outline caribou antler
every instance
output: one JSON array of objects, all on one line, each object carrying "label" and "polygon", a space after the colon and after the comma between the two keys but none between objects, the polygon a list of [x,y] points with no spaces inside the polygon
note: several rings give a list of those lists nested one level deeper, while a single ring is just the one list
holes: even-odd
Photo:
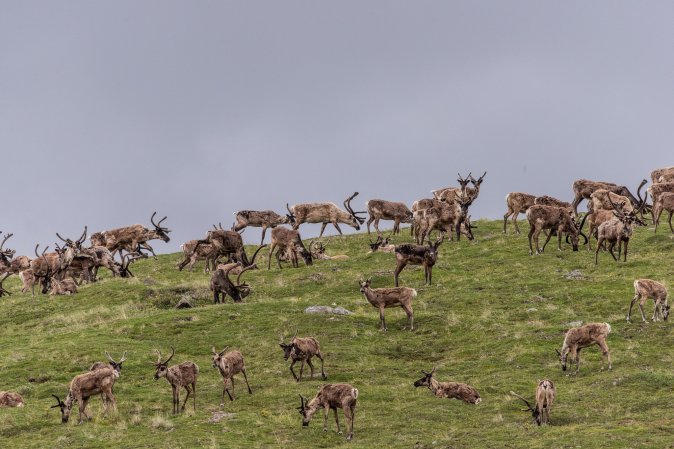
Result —
[{"label": "caribou antler", "polygon": [[243,273],[248,270],[257,268],[256,264],[252,264],[246,267],[241,270],[237,277],[237,284],[235,287],[239,288],[240,287],[245,286],[245,284],[240,284],[240,278]]},{"label": "caribou antler", "polygon": [[521,396],[516,393],[512,391],[510,391],[510,394],[520,399],[526,404],[528,408],[526,409],[521,410],[523,411],[535,411],[535,410],[527,400]]},{"label": "caribou antler", "polygon": [[356,197],[359,193],[360,192],[354,192],[354,194],[347,198],[343,203],[347,211],[361,224],[365,222],[365,218],[361,217],[360,218],[357,214],[367,213],[364,211],[355,212],[352,208],[350,203],[352,199]]},{"label": "caribou antler", "polygon": [[13,236],[13,233],[8,233],[10,234],[5,234],[3,239],[2,242],[1,244],[0,242],[0,249],[1,251],[5,243],[9,238]]},{"label": "caribou antler", "polygon": [[167,229],[169,228],[162,227],[161,224],[167,217],[167,216],[164,217],[157,223],[154,222],[154,218],[157,213],[156,210],[152,215],[150,220],[153,226],[157,229],[161,230],[165,232],[171,232]]}]

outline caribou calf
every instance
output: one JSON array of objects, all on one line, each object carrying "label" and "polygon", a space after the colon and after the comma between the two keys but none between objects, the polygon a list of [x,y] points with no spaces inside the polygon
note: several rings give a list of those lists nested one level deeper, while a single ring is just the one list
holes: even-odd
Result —
[{"label": "caribou calf", "polygon": [[440,382],[434,379],[435,368],[430,372],[421,371],[425,376],[418,380],[414,384],[415,387],[428,387],[433,394],[435,396],[439,398],[458,399],[470,404],[478,404],[482,401],[480,395],[474,388],[467,384],[455,382]]},{"label": "caribou calf", "polygon": [[438,253],[438,249],[444,238],[443,234],[441,238],[434,243],[429,241],[428,246],[410,244],[396,245],[395,249],[395,253],[397,264],[394,274],[395,283],[395,287],[398,287],[398,278],[400,273],[407,264],[418,265],[422,265],[425,273],[425,285],[431,285],[432,277],[432,269],[437,261]]},{"label": "caribou calf", "polygon": [[51,281],[50,281],[52,289],[51,288],[50,296],[59,295],[69,295],[73,294],[78,293],[77,285],[73,279],[69,278],[61,280],[60,281],[54,277],[51,277]]},{"label": "caribou calf", "polygon": [[244,360],[240,351],[231,351],[225,354],[227,347],[220,352],[216,351],[215,347],[212,347],[212,364],[213,368],[217,368],[223,378],[224,384],[222,393],[220,407],[224,406],[224,396],[226,392],[232,402],[234,399],[228,388],[228,383],[231,382],[232,388],[232,394],[234,390],[234,380],[233,376],[242,372],[248,389],[249,394],[253,394],[248,382]]},{"label": "caribou calf", "polygon": [[407,287],[381,288],[373,289],[370,287],[371,283],[371,278],[364,281],[360,281],[360,291],[372,306],[379,309],[380,315],[380,330],[387,331],[384,313],[385,308],[396,307],[402,307],[408,318],[408,323],[410,330],[414,330],[414,318],[412,304],[412,299],[417,296],[416,290]]},{"label": "caribou calf", "polygon": [[339,423],[337,412],[337,408],[342,408],[347,422],[347,440],[353,439],[353,427],[355,410],[359,391],[350,384],[326,384],[321,387],[315,397],[310,401],[300,395],[301,401],[301,405],[299,411],[303,418],[303,427],[307,427],[316,411],[322,408],[324,411],[324,426],[323,430],[327,431],[327,421],[330,408],[334,411],[338,434],[342,434]]},{"label": "caribou calf", "polygon": [[647,322],[643,310],[643,306],[650,297],[655,301],[655,309],[652,317],[652,321],[659,321],[659,316],[666,321],[669,313],[670,307],[667,300],[667,291],[664,285],[658,282],[648,279],[639,279],[634,281],[635,296],[631,301],[626,321],[631,322],[631,313],[634,303],[639,299],[639,307],[643,322]]},{"label": "caribou calf", "polygon": [[575,359],[576,367],[575,374],[579,373],[580,355],[581,349],[597,344],[600,348],[602,352],[602,371],[604,368],[604,358],[608,359],[608,368],[610,371],[612,367],[609,349],[606,342],[606,338],[611,331],[611,326],[607,323],[592,323],[579,327],[569,329],[566,333],[561,352],[557,350],[563,371],[567,370],[567,358],[570,358],[571,364]]},{"label": "caribou calf", "polygon": [[520,399],[526,404],[528,408],[522,411],[531,411],[534,422],[538,425],[546,425],[550,423],[550,412],[556,396],[556,390],[552,381],[548,380],[540,380],[536,388],[535,397],[536,402],[535,407],[532,407],[528,401],[513,391],[509,392]]},{"label": "caribou calf", "polygon": [[[311,362],[312,357],[317,357],[321,362],[321,376],[323,380],[327,380],[327,376],[324,372],[324,357],[320,350],[319,342],[313,337],[297,337],[297,331],[288,344],[284,343],[282,336],[279,346],[284,350],[284,360],[291,359],[291,364],[289,368],[294,378],[297,382],[301,381],[305,362],[308,364],[311,372],[310,376],[313,380],[314,374],[314,368]],[[297,361],[301,361],[300,373],[299,377],[294,373],[293,366]]]}]

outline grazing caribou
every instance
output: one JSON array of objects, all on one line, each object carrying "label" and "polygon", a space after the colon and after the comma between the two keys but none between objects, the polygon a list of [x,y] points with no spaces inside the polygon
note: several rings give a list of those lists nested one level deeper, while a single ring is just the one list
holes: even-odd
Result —
[{"label": "grazing caribou", "polygon": [[665,286],[661,283],[648,279],[638,279],[634,281],[635,296],[631,301],[626,320],[631,322],[631,313],[634,303],[639,299],[639,308],[643,322],[647,322],[644,313],[643,306],[650,297],[654,300],[655,306],[652,321],[659,321],[659,317],[666,321],[668,317],[670,308],[667,298],[667,291]]},{"label": "grazing caribou", "polygon": [[338,223],[347,224],[360,231],[360,225],[365,222],[365,218],[360,217],[357,215],[365,212],[355,212],[351,207],[350,203],[353,198],[359,194],[356,192],[346,199],[343,204],[347,212],[340,209],[333,203],[309,203],[297,204],[290,207],[287,203],[287,208],[290,214],[295,217],[295,222],[293,225],[293,230],[297,230],[302,223],[322,223],[319,239],[321,237],[328,223],[330,223],[336,228],[340,235],[343,235]]},{"label": "grazing caribou", "polygon": [[[240,233],[235,231],[222,229],[222,226],[219,229],[214,226],[215,230],[208,231],[205,239],[198,240],[193,250],[194,253],[198,253],[202,245],[211,245],[213,249],[211,253],[215,259],[211,259],[213,263],[218,257],[231,257],[234,262],[239,262],[245,267],[251,265],[247,257],[244,246],[242,237]],[[188,257],[186,253],[186,258]]]},{"label": "grazing caribou", "polygon": [[104,408],[106,412],[110,404],[114,409],[116,406],[115,398],[112,392],[112,387],[115,381],[119,376],[119,372],[112,368],[108,367],[91,371],[75,376],[70,383],[68,394],[64,403],[57,395],[52,395],[58,401],[57,405],[52,406],[51,408],[60,408],[62,423],[67,423],[70,416],[72,407],[75,402],[79,403],[79,424],[83,421],[82,416],[91,419],[86,413],[86,409],[89,399],[94,395],[101,394],[105,395]]},{"label": "grazing caribou", "polygon": [[328,415],[330,408],[334,411],[338,434],[342,433],[340,427],[337,412],[337,408],[342,408],[347,422],[347,440],[353,439],[353,427],[355,411],[359,391],[350,384],[326,384],[319,388],[317,395],[310,401],[300,395],[301,403],[299,410],[303,417],[303,427],[307,427],[316,411],[322,408],[324,411],[324,426],[323,430],[327,432],[327,423]]},{"label": "grazing caribou", "polygon": [[435,397],[441,398],[456,399],[461,400],[467,403],[476,405],[483,401],[476,389],[467,384],[455,382],[439,382],[434,378],[434,374],[437,368],[434,367],[431,372],[420,371],[425,375],[414,383],[414,387],[428,387]]},{"label": "grazing caribou", "polygon": [[579,327],[575,327],[570,329],[566,332],[561,352],[557,350],[563,371],[567,370],[567,358],[572,364],[575,359],[576,367],[575,374],[579,373],[580,355],[581,349],[597,344],[600,348],[602,352],[602,372],[604,368],[604,359],[608,359],[608,368],[610,371],[612,367],[609,349],[606,343],[606,339],[611,330],[611,326],[607,323],[592,323]]},{"label": "grazing caribou", "polygon": [[223,303],[228,295],[232,298],[234,302],[240,302],[250,294],[251,289],[248,283],[240,284],[240,276],[246,271],[258,267],[254,264],[244,268],[238,273],[236,284],[232,283],[229,277],[229,273],[241,264],[237,262],[228,266],[226,269],[218,269],[213,272],[210,282],[210,290],[213,291],[214,299],[214,304]]},{"label": "grazing caribou", "polygon": [[433,267],[437,261],[438,253],[438,249],[444,238],[444,234],[434,243],[429,241],[428,246],[409,244],[396,245],[395,249],[395,253],[397,264],[394,274],[395,283],[395,287],[399,286],[398,278],[400,273],[407,264],[418,265],[423,265],[425,276],[425,285],[431,285],[432,277],[432,271]]},{"label": "grazing caribou", "polygon": [[528,407],[522,411],[531,411],[534,422],[538,425],[546,425],[550,423],[550,412],[556,396],[556,390],[553,382],[547,379],[539,381],[535,393],[535,407],[532,407],[528,401],[518,394],[512,391],[510,393],[523,401]]},{"label": "grazing caribou", "polygon": [[573,251],[578,251],[578,245],[579,235],[583,236],[587,242],[587,237],[580,231],[579,226],[573,218],[570,211],[562,207],[538,205],[533,205],[527,210],[526,214],[530,227],[528,235],[530,249],[529,254],[533,256],[532,236],[536,246],[535,254],[542,254],[553,233],[550,231],[542,248],[539,244],[539,235],[545,229],[552,231],[556,231],[558,239],[558,248],[561,252],[561,240],[563,232],[567,234],[567,242],[571,239]]},{"label": "grazing caribou", "polygon": [[299,231],[289,229],[282,227],[272,229],[271,243],[268,260],[268,270],[270,269],[272,256],[277,248],[276,257],[279,268],[281,270],[281,255],[286,254],[290,259],[294,268],[298,268],[299,266],[297,254],[301,255],[306,265],[312,265],[313,259],[310,251],[306,249],[302,241]]},{"label": "grazing caribou", "polygon": [[410,330],[414,330],[414,317],[412,305],[412,299],[416,297],[418,293],[414,289],[405,287],[385,288],[381,288],[371,289],[371,278],[364,281],[360,280],[360,291],[365,297],[368,302],[374,307],[379,309],[380,315],[380,330],[387,331],[384,313],[385,308],[396,307],[401,307],[407,315],[408,319],[408,323]]},{"label": "grazing caribou", "polygon": [[[305,361],[310,369],[310,376],[313,380],[314,374],[314,368],[311,360],[315,355],[321,362],[321,376],[323,380],[328,380],[324,370],[324,357],[320,349],[320,345],[317,339],[313,337],[297,337],[297,330],[289,343],[284,343],[282,335],[279,345],[284,352],[284,360],[292,359],[289,368],[294,378],[297,382],[301,382]],[[293,366],[297,361],[301,361],[300,373],[299,377],[294,373]]]}]

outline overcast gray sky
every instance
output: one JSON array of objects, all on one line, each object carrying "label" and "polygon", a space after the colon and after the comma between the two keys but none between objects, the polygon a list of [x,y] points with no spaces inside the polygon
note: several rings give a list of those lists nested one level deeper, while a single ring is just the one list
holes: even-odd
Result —
[{"label": "overcast gray sky", "polygon": [[[357,189],[356,210],[370,197],[412,202],[435,188],[456,184],[456,172],[488,173],[479,198],[471,210],[473,217],[502,217],[506,192],[523,191],[571,199],[573,180],[582,177],[623,183],[632,188],[654,168],[674,164],[674,57],[674,2],[568,1],[181,1],[0,1],[0,145],[3,189],[0,230],[16,234],[9,246],[32,256],[34,243],[53,244],[55,231],[76,237],[86,223],[92,232],[135,223],[148,225],[152,210],[168,216],[172,242],[152,244],[160,252],[174,252],[184,240],[201,237],[214,221],[229,225],[238,209],[273,209],[282,213],[286,202],[341,201]],[[247,239],[257,241],[259,233],[246,231]],[[315,228],[301,228],[308,237]]]}]

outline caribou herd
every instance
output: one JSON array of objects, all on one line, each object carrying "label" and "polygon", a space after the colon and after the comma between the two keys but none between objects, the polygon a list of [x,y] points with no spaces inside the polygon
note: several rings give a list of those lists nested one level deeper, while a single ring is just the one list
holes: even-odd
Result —
[{"label": "caribou herd", "polygon": [[[274,257],[279,270],[288,261],[294,269],[323,259],[346,260],[348,256],[327,256],[322,238],[326,226],[331,223],[342,236],[341,224],[359,230],[366,219],[350,205],[359,192],[355,192],[343,201],[343,209],[331,202],[286,204],[287,215],[270,211],[241,210],[235,213],[235,222],[229,230],[215,224],[203,238],[190,240],[181,246],[185,257],[176,268],[191,270],[197,262],[204,261],[215,303],[224,302],[227,296],[240,303],[251,294],[252,286],[240,280],[244,273],[258,268],[255,260],[263,248],[267,229],[271,229],[271,240],[267,253],[267,270],[271,270]],[[520,233],[517,220],[519,214],[525,213],[529,225],[528,242],[530,256],[542,255],[550,239],[556,235],[558,251],[562,251],[562,237],[576,252],[584,245],[592,251],[592,238],[596,239],[595,265],[601,252],[606,251],[617,261],[627,261],[628,245],[635,226],[645,226],[644,213],[650,213],[656,231],[662,212],[668,212],[669,229],[674,233],[671,221],[674,210],[674,166],[651,172],[651,184],[642,198],[641,191],[648,181],[644,179],[637,187],[636,196],[624,185],[580,179],[572,183],[573,201],[567,202],[545,195],[511,192],[506,195],[507,210],[503,220],[503,232],[507,234],[507,224],[510,219],[516,233]],[[399,286],[399,276],[406,265],[421,265],[424,272],[424,285],[432,289],[432,271],[438,260],[440,245],[446,240],[475,239],[468,209],[478,198],[486,173],[476,179],[471,175],[457,177],[458,186],[432,190],[433,197],[419,199],[409,208],[402,202],[373,199],[366,202],[368,236],[372,224],[377,235],[376,241],[370,240],[370,253],[392,253],[393,286],[372,289],[372,278],[359,282],[360,291],[368,303],[379,310],[381,331],[388,331],[384,314],[385,308],[400,307],[406,314],[410,331],[414,330],[413,300],[417,297],[417,289]],[[77,239],[65,238],[57,232],[58,242],[51,253],[37,243],[34,256],[16,256],[15,250],[4,248],[13,233],[4,234],[0,246],[0,296],[11,294],[1,285],[10,275],[18,275],[23,283],[21,292],[34,294],[36,285],[44,295],[76,294],[81,283],[97,282],[99,268],[107,268],[113,277],[133,277],[129,267],[137,259],[156,255],[149,242],[153,240],[169,241],[170,230],[162,225],[167,216],[155,222],[156,211],[150,217],[151,228],[138,224],[90,234],[90,246],[85,246],[88,230],[86,225]],[[117,362],[106,352],[107,362],[96,362],[89,371],[73,377],[64,402],[55,394],[62,422],[67,422],[74,404],[79,403],[79,421],[89,417],[85,411],[92,395],[101,395],[105,410],[117,406],[112,389],[119,378],[127,353]],[[334,410],[337,430],[341,433],[337,411],[341,407],[347,420],[347,440],[353,437],[354,417],[359,391],[349,383],[324,384],[311,401],[301,395],[300,411],[303,427],[308,425],[316,411],[323,409],[325,431],[329,409]],[[157,349],[154,379],[166,378],[172,389],[174,414],[184,411],[190,397],[196,411],[196,387],[200,367],[193,361],[168,366],[176,352],[174,347],[166,361]],[[607,339],[612,327],[607,323],[592,323],[567,330],[558,356],[564,372],[568,363],[576,363],[574,374],[579,373],[581,348],[598,345],[610,371],[612,367]],[[302,382],[305,363],[310,368],[310,379],[314,378],[313,358],[321,361],[321,379],[326,380],[324,357],[317,339],[311,336],[297,337],[297,331],[287,344],[282,337],[280,344],[294,379]],[[220,405],[224,406],[225,394],[233,401],[234,375],[242,374],[248,390],[252,394],[242,352],[211,347],[212,365],[221,375],[224,383]],[[629,306],[627,321],[631,320],[632,307],[637,300],[642,319],[646,321],[643,306],[650,297],[656,303],[652,321],[667,320],[669,309],[666,288],[661,282],[638,278],[634,283],[635,295]],[[435,397],[458,399],[470,404],[478,404],[483,400],[476,389],[464,383],[436,381],[434,368],[414,383],[415,387],[428,387]],[[544,379],[537,382],[534,407],[518,393],[510,392],[525,403],[537,425],[549,424],[552,406],[556,398],[556,388],[552,380]],[[261,243],[249,259],[241,234],[248,226],[262,229]],[[298,229],[305,223],[322,224],[319,237],[306,246]],[[23,398],[15,393],[0,391],[0,406],[24,406]],[[401,239],[400,224],[409,224],[414,243],[393,244],[392,239]],[[392,232],[384,238],[379,226],[382,219],[394,222]],[[587,199],[588,213],[580,215],[577,206]],[[301,361],[299,377],[292,367]],[[180,393],[184,388],[186,395],[181,405]],[[539,240],[542,232],[546,240],[541,247]],[[436,239],[431,238],[432,231],[437,231]]]}]

